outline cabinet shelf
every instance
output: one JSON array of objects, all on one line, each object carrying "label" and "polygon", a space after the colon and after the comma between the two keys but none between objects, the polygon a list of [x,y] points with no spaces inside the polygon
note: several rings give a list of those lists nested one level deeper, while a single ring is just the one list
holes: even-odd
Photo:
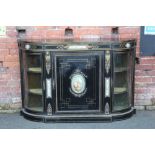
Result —
[{"label": "cabinet shelf", "polygon": [[114,90],[114,94],[121,94],[127,92],[127,88],[123,87],[115,87]]},{"label": "cabinet shelf", "polygon": [[42,95],[42,89],[29,89],[29,93],[30,93],[38,95]]},{"label": "cabinet shelf", "polygon": [[129,69],[126,67],[121,67],[119,68],[115,68],[114,71],[115,73],[127,71]]},{"label": "cabinet shelf", "polygon": [[28,72],[37,73],[41,73],[41,68],[39,67],[34,67],[32,68],[28,68]]}]

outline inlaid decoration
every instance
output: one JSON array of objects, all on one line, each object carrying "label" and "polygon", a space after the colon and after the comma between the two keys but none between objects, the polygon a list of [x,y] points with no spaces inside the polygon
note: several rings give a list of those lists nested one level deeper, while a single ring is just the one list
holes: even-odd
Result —
[{"label": "inlaid decoration", "polygon": [[107,75],[109,73],[110,69],[110,51],[106,51],[105,54],[105,68]]},{"label": "inlaid decoration", "polygon": [[109,104],[107,103],[106,102],[105,109],[105,114],[108,115],[110,110]]},{"label": "inlaid decoration", "polygon": [[26,50],[30,50],[31,46],[28,44],[26,44],[25,47]]},{"label": "inlaid decoration", "polygon": [[56,101],[57,105],[57,109],[58,111],[69,110],[80,110],[78,109],[85,110],[90,110],[94,109],[95,110],[99,109],[99,95],[98,97],[99,91],[99,85],[97,84],[99,80],[99,73],[100,73],[98,69],[99,63],[99,57],[95,55],[96,56],[83,55],[79,54],[78,56],[71,55],[70,53],[65,54],[67,55],[61,56],[56,56],[56,78],[55,76],[56,83],[56,90],[58,89],[60,90],[56,92],[57,94],[58,99]]},{"label": "inlaid decoration", "polygon": [[79,97],[85,94],[86,92],[86,79],[84,78],[86,78],[82,72],[78,71],[76,71],[76,72],[72,74],[70,78],[71,80],[71,89],[70,90],[73,95],[74,93],[74,95]]},{"label": "inlaid decoration", "polygon": [[47,107],[47,115],[52,115],[52,107],[50,103],[49,103]]},{"label": "inlaid decoration", "polygon": [[50,53],[48,52],[46,52],[45,56],[46,66],[46,70],[48,74],[50,73],[51,65],[50,57]]},{"label": "inlaid decoration", "polygon": [[110,78],[105,78],[105,97],[110,97]]},{"label": "inlaid decoration", "polygon": [[46,79],[46,98],[51,98],[52,97],[52,93],[51,86],[52,86],[51,79]]}]

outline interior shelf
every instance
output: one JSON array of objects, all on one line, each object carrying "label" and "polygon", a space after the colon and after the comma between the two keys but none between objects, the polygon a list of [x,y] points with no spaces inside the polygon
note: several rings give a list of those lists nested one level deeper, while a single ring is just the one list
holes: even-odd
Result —
[{"label": "interior shelf", "polygon": [[128,68],[126,67],[121,67],[119,68],[115,68],[114,71],[115,73],[119,72],[123,72],[128,70]]},{"label": "interior shelf", "polygon": [[39,67],[34,67],[32,68],[28,68],[28,72],[39,73],[41,73],[41,68]]},{"label": "interior shelf", "polygon": [[29,93],[30,93],[38,95],[42,95],[42,89],[29,89]]},{"label": "interior shelf", "polygon": [[114,90],[114,94],[119,94],[127,92],[127,88],[125,87],[115,87]]}]

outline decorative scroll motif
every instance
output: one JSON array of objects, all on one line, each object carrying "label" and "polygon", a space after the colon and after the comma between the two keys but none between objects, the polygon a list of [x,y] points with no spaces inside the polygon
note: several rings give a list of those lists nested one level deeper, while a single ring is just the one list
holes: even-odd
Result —
[{"label": "decorative scroll motif", "polygon": [[131,47],[131,43],[129,42],[123,42],[120,44],[120,48],[125,48],[130,49]]},{"label": "decorative scroll motif", "polygon": [[105,78],[105,97],[110,97],[110,78]]},{"label": "decorative scroll motif", "polygon": [[46,98],[52,98],[51,86],[52,84],[51,83],[51,79],[46,79]]},{"label": "decorative scroll motif", "polygon": [[110,110],[109,104],[107,103],[106,102],[105,109],[105,114],[108,115]]},{"label": "decorative scroll motif", "polygon": [[47,107],[47,115],[52,115],[52,108],[50,102]]},{"label": "decorative scroll motif", "polygon": [[58,45],[57,48],[58,49],[62,50],[63,49],[66,47],[63,45]]},{"label": "decorative scroll motif", "polygon": [[71,45],[67,47],[69,48],[67,49],[73,50],[77,50],[88,49],[88,46],[86,45]]},{"label": "decorative scroll motif", "polygon": [[46,68],[48,75],[50,73],[51,65],[50,56],[50,52],[46,52],[45,57],[46,64]]},{"label": "decorative scroll motif", "polygon": [[90,44],[89,49],[98,49],[100,47],[97,45],[93,45],[91,46]]},{"label": "decorative scroll motif", "polygon": [[86,78],[85,80],[86,76],[81,72],[79,71],[81,70],[77,70],[70,76],[71,82],[71,86],[70,91],[74,96],[79,97],[83,96],[86,92],[87,91],[86,86]]},{"label": "decorative scroll motif", "polygon": [[110,69],[110,51],[106,51],[105,54],[105,68],[107,75],[109,73]]}]

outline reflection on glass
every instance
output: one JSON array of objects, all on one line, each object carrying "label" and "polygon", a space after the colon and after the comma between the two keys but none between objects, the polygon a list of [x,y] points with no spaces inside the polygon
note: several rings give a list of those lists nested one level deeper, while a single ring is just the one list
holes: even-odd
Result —
[{"label": "reflection on glass", "polygon": [[27,108],[35,111],[43,111],[42,98],[42,96],[40,95],[33,94],[29,93],[28,101]]},{"label": "reflection on glass", "polygon": [[114,101],[113,110],[116,111],[117,111],[128,108],[129,107],[129,103],[128,94],[127,92],[125,93],[123,93],[114,95]]},{"label": "reflection on glass", "polygon": [[36,55],[28,54],[27,57],[27,61],[28,67],[33,67],[31,68],[37,67],[41,67],[41,60],[40,55]]},{"label": "reflection on glass", "polygon": [[116,68],[120,68],[119,69],[123,67],[127,67],[128,61],[128,53],[115,53],[114,56],[114,65],[115,63],[114,67]]},{"label": "reflection on glass", "polygon": [[28,73],[28,83],[29,89],[36,89],[40,88],[41,90],[41,74]]}]

